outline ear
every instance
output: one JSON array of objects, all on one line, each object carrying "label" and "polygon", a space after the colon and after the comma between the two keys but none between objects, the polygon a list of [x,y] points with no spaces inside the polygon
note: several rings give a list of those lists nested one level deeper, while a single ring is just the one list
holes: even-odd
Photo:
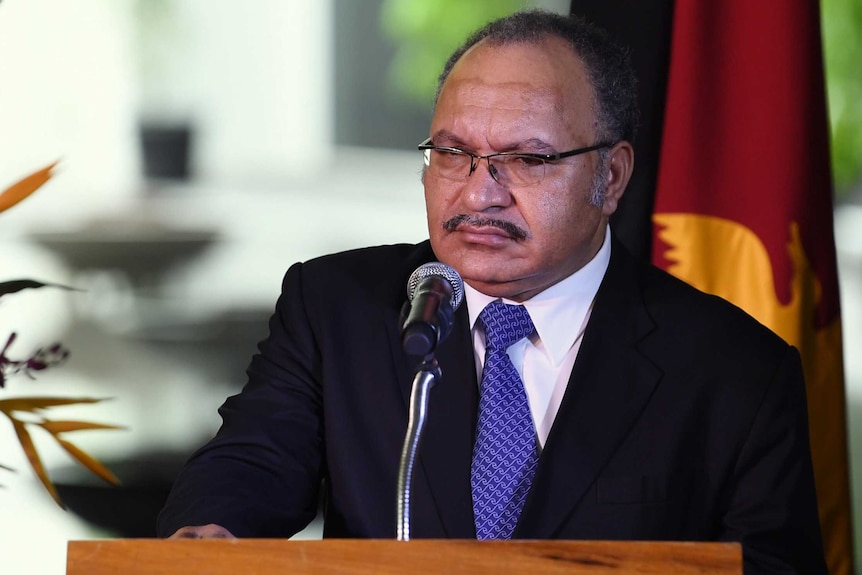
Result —
[{"label": "ear", "polygon": [[605,167],[606,171],[606,192],[602,208],[602,212],[605,217],[609,217],[616,211],[618,204],[624,193],[632,174],[634,163],[634,151],[629,141],[620,141],[611,148],[608,156],[608,160]]}]

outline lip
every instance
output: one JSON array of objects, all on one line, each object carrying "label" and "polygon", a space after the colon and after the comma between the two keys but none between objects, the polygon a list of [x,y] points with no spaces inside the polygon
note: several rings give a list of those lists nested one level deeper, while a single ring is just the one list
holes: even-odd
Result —
[{"label": "lip", "polygon": [[483,226],[479,227],[466,224],[461,224],[455,231],[465,242],[493,246],[497,246],[514,241],[513,237],[503,230],[492,226]]}]

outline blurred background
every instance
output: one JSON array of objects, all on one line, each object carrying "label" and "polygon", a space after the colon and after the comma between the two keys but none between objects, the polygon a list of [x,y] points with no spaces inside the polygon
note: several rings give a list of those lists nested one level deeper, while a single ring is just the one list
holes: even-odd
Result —
[{"label": "blurred background", "polygon": [[[568,13],[570,1],[456,0],[253,0],[243,3],[209,0],[0,0],[0,189],[57,159],[56,175],[42,190],[3,216],[0,225],[0,281],[25,277],[75,286],[82,291],[32,290],[3,298],[0,310],[0,339],[19,333],[10,355],[23,355],[58,340],[72,350],[67,363],[30,379],[23,375],[10,379],[0,396],[35,395],[112,398],[100,404],[55,409],[58,417],[122,425],[123,431],[83,431],[67,437],[108,465],[123,481],[122,489],[109,488],[80,468],[46,435],[33,438],[70,511],[59,510],[35,478],[10,425],[0,420],[0,463],[17,471],[0,470],[0,569],[4,572],[63,573],[67,539],[154,535],[154,518],[180,465],[219,425],[216,407],[245,383],[244,371],[279,293],[282,274],[291,263],[334,251],[372,244],[421,241],[426,235],[417,143],[426,138],[436,77],[446,56],[469,32],[487,20],[528,4]],[[862,478],[862,166],[862,9],[859,0],[822,0],[836,190],[836,238],[841,280],[852,477]],[[855,523],[862,526],[862,506],[856,506]],[[853,497],[862,502],[858,478]]]}]

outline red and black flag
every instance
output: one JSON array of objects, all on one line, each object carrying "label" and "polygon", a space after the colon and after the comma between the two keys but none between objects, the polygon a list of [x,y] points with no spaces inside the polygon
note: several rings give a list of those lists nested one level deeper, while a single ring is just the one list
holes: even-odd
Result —
[{"label": "red and black flag", "polygon": [[640,79],[643,126],[636,145],[636,172],[630,190],[633,201],[614,221],[615,229],[636,253],[651,255],[652,262],[702,290],[721,296],[743,308],[801,351],[806,379],[812,452],[827,562],[832,575],[852,575],[852,561],[845,405],[839,300],[832,218],[833,210],[819,8],[815,0],[760,2],[740,0],[572,0],[572,10],[605,27],[629,46]]}]

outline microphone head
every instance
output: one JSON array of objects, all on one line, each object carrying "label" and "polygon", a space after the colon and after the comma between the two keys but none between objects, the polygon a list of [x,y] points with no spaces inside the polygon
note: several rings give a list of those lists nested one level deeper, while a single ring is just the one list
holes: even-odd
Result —
[{"label": "microphone head", "polygon": [[455,269],[441,262],[429,262],[417,268],[410,276],[407,283],[408,301],[412,302],[417,289],[424,279],[431,276],[437,276],[445,279],[451,287],[452,295],[450,299],[450,304],[453,311],[458,309],[463,300],[464,294],[464,286],[462,278]]}]

